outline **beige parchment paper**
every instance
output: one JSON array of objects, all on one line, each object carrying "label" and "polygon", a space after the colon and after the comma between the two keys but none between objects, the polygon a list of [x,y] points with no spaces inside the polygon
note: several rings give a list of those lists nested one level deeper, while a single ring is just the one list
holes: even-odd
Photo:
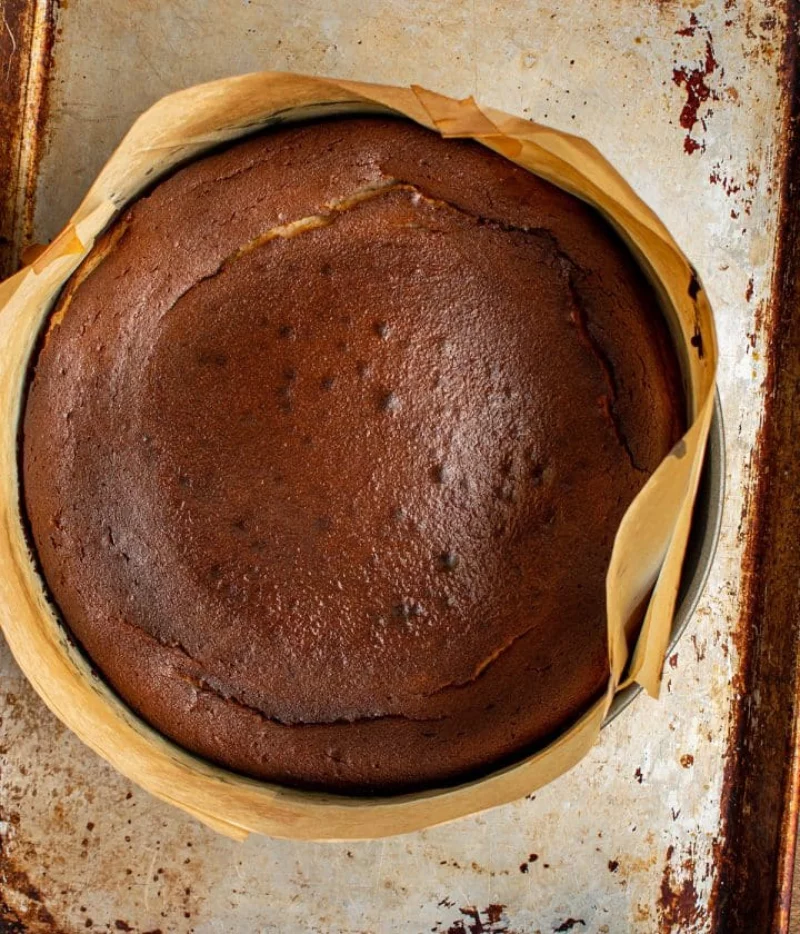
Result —
[{"label": "beige parchment paper", "polygon": [[[556,778],[577,763],[594,744],[615,692],[633,680],[657,696],[712,411],[717,345],[711,309],[695,272],[663,225],[601,155],[586,140],[477,105],[472,99],[457,101],[418,87],[399,88],[278,73],[257,73],[204,84],[164,97],[137,120],[101,172],[64,231],[31,264],[0,285],[0,626],[20,667],[49,708],[88,745],[141,787],[189,812],[221,832],[242,839],[252,832],[302,839],[341,839],[377,837],[415,830],[517,799]],[[594,205],[617,228],[653,282],[681,359],[689,408],[689,429],[630,506],[616,536],[607,581],[610,676],[607,692],[573,726],[538,753],[486,777],[454,787],[386,798],[358,798],[297,791],[243,777],[195,757],[161,736],[130,711],[92,671],[53,612],[31,556],[22,521],[18,467],[18,433],[29,363],[39,332],[59,292],[110,220],[146,187],[175,166],[219,144],[276,123],[340,112],[396,112],[446,136],[471,138]],[[650,594],[639,634],[640,609]]]}]

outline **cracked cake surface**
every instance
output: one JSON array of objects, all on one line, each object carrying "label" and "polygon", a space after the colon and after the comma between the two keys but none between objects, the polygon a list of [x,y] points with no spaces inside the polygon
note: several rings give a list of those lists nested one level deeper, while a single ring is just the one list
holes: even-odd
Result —
[{"label": "cracked cake surface", "polygon": [[607,684],[605,577],[615,532],[628,505],[682,432],[684,403],[676,360],[653,292],[615,232],[584,203],[472,142],[447,140],[403,120],[350,116],[269,131],[184,167],[137,202],[104,234],[62,294],[38,352],[24,415],[22,465],[25,504],[40,566],[60,614],[100,672],[140,715],[186,748],[243,773],[302,787],[354,793],[396,792],[460,781],[508,761],[552,737],[582,713]]}]

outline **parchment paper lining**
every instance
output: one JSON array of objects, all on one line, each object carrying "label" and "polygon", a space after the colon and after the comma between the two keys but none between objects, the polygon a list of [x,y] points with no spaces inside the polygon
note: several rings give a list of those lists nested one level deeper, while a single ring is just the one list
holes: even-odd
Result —
[{"label": "parchment paper lining", "polygon": [[[456,101],[416,86],[406,89],[275,73],[257,73],[209,83],[164,97],[137,120],[101,172],[65,230],[30,264],[0,286],[0,626],[18,663],[49,708],[87,744],[138,784],[224,833],[242,839],[251,831],[286,837],[317,839],[367,838],[411,831],[516,799],[544,785],[576,764],[593,745],[615,692],[634,680],[657,697],[712,411],[717,345],[711,310],[698,277],[663,225],[604,158],[585,140],[490,109],[480,109],[472,99]],[[595,206],[619,231],[655,286],[682,363],[690,420],[689,429],[630,506],[616,536],[607,581],[608,634],[611,675],[605,695],[574,725],[539,753],[481,779],[451,788],[388,798],[352,798],[291,790],[239,776],[189,754],[141,722],[90,669],[57,620],[29,552],[21,517],[17,446],[28,364],[41,328],[60,289],[119,210],[166,172],[212,147],[273,124],[341,112],[391,110],[446,136],[470,137]],[[637,612],[651,594],[637,638]]]}]

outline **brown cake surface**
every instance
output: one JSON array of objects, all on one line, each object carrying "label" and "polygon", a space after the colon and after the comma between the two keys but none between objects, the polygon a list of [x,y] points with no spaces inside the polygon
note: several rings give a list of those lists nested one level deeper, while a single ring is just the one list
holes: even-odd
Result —
[{"label": "brown cake surface", "polygon": [[268,132],[183,168],[136,204],[102,238],[61,299],[37,360],[24,419],[23,478],[27,510],[43,574],[65,621],[102,674],[137,712],[185,747],[241,772],[299,786],[353,792],[406,790],[467,778],[534,747],[575,719],[601,691],[608,676],[604,584],[613,538],[627,505],[682,432],[683,404],[677,367],[654,295],[618,237],[588,206],[474,143],[446,140],[402,120],[337,118]]}]

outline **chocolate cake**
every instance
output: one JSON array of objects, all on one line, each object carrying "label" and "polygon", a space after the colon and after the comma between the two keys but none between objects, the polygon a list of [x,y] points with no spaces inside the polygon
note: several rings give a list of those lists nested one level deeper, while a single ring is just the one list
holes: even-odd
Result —
[{"label": "chocolate cake", "polygon": [[614,536],[627,506],[683,431],[684,405],[678,366],[654,293],[617,234],[586,204],[472,141],[446,140],[407,121],[385,117],[346,117],[270,130],[184,167],[131,206],[105,233],[63,292],[41,343],[24,414],[23,475],[25,503],[40,567],[61,617],[101,674],[137,713],[185,748],[242,773],[298,787],[362,794],[398,792],[466,780],[536,748],[574,721],[604,689],[608,675],[604,584]]}]

